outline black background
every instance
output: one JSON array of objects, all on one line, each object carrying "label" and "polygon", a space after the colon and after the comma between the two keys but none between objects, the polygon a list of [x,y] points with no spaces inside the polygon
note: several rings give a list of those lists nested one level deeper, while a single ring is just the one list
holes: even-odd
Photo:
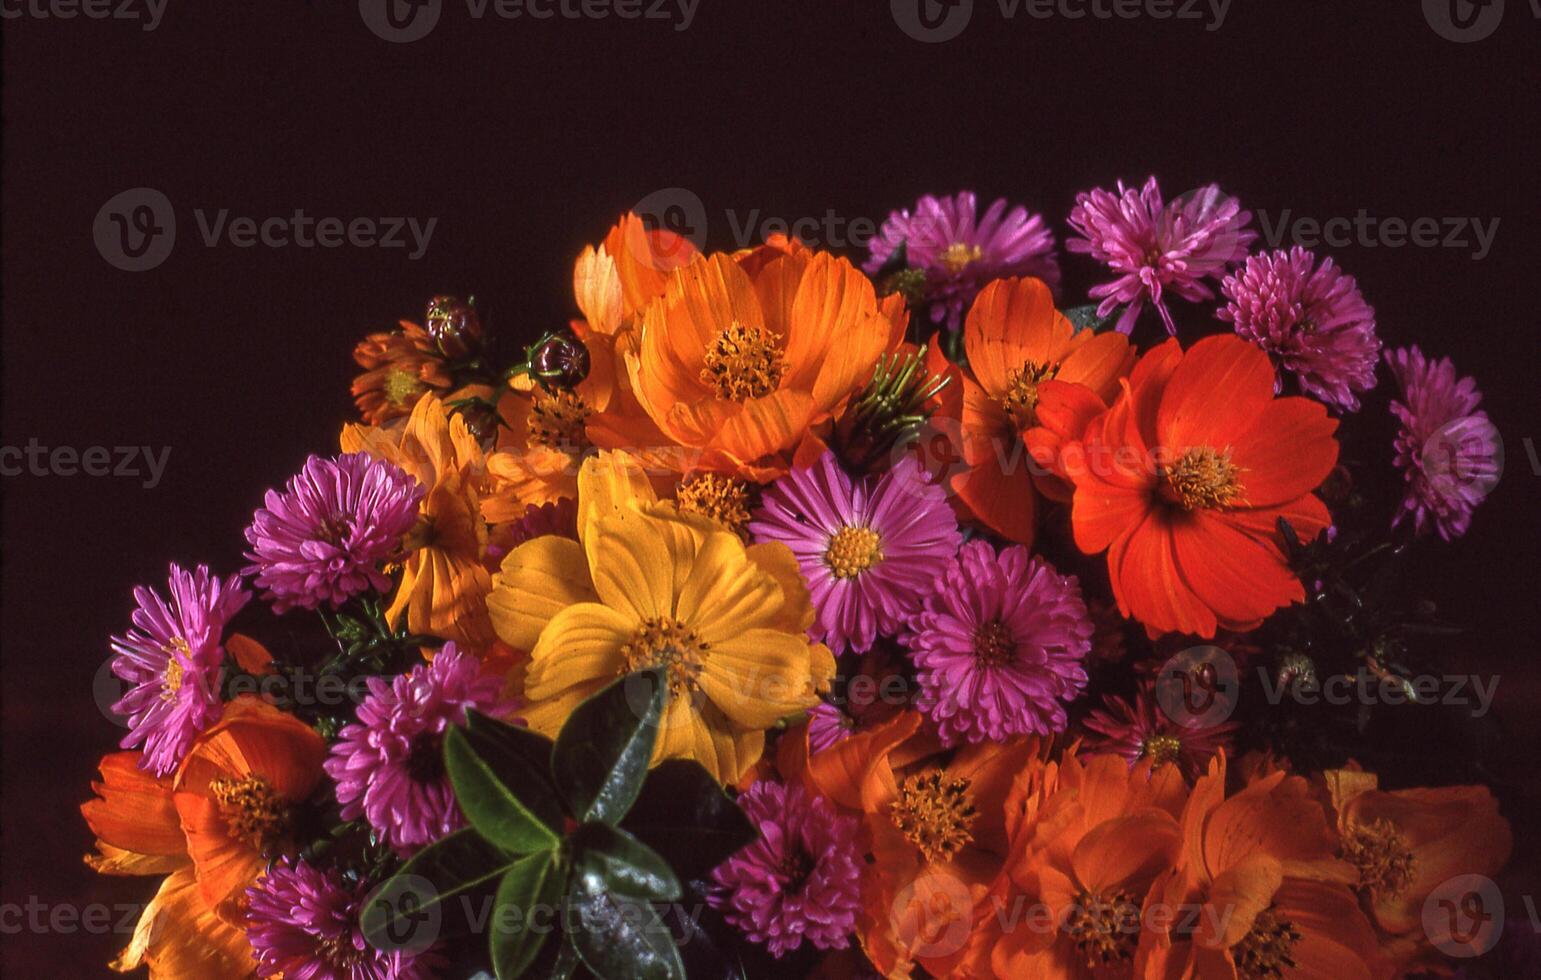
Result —
[{"label": "black background", "polygon": [[[1435,33],[1415,2],[1235,2],[1219,31],[1191,21],[1007,20],[986,0],[957,40],[920,44],[898,29],[887,4],[702,2],[693,22],[473,19],[459,0],[448,0],[436,30],[415,44],[388,44],[366,29],[355,2],[172,3],[155,32],[130,21],[26,18],[6,22],[4,445],[172,447],[167,473],[153,490],[134,479],[17,476],[4,478],[3,881],[5,903],[143,902],[149,881],[95,879],[79,861],[91,842],[77,811],[98,758],[119,734],[97,711],[90,688],[111,634],[126,627],[134,583],[163,583],[168,560],[235,569],[252,507],[312,451],[332,451],[349,405],[350,347],[364,333],[419,314],[431,293],[476,293],[500,329],[530,336],[571,316],[570,264],[626,208],[659,189],[685,187],[705,204],[709,245],[734,248],[733,223],[763,216],[875,220],[924,192],[968,188],[1021,201],[1049,216],[1061,241],[1074,192],[1157,173],[1171,194],[1214,180],[1268,215],[1500,218],[1492,253],[1476,262],[1469,249],[1354,246],[1333,250],[1377,309],[1382,337],[1451,356],[1480,382],[1509,454],[1507,473],[1464,541],[1426,551],[1417,571],[1450,616],[1473,626],[1449,651],[1462,670],[1501,674],[1497,710],[1511,732],[1510,815],[1529,825],[1537,742],[1535,467],[1526,441],[1535,435],[1541,22],[1518,0],[1492,38],[1462,46]],[[231,216],[437,217],[427,254],[411,262],[403,250],[204,247],[192,211],[231,211]],[[112,268],[93,244],[93,218],[113,194],[144,185],[166,193],[180,221],[176,248],[163,266],[138,274]],[[5,934],[7,975],[97,975],[127,935]],[[1084,291],[1098,270],[1071,257],[1069,284]]]}]

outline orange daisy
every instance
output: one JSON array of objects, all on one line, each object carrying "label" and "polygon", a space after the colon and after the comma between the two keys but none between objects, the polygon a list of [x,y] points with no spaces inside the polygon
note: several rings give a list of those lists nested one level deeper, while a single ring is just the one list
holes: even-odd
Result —
[{"label": "orange daisy", "polygon": [[1325,505],[1313,494],[1337,461],[1336,423],[1320,403],[1299,397],[1274,398],[1274,370],[1263,351],[1231,335],[1206,337],[1184,353],[1173,339],[1142,357],[1113,407],[1087,425],[1071,474],[1075,484],[1072,519],[1076,544],[1088,555],[1106,550],[1111,581],[1121,612],[1142,622],[1153,637],[1172,631],[1212,638],[1218,628],[1249,631],[1280,606],[1305,599],[1302,585],[1284,561],[1277,521],[1287,519],[1301,540],[1312,540],[1330,521]]},{"label": "orange daisy", "polygon": [[353,357],[364,370],[352,383],[352,393],[360,413],[368,424],[378,425],[390,420],[408,415],[421,397],[429,392],[446,390],[453,384],[443,357],[429,333],[419,325],[403,320],[399,330],[370,334],[356,346]]}]

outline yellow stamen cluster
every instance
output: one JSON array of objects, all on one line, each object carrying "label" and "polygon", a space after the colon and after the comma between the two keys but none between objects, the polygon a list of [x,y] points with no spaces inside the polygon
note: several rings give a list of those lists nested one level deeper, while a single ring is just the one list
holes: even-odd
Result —
[{"label": "yellow stamen cluster", "polygon": [[210,781],[209,787],[231,836],[266,854],[273,853],[293,832],[290,803],[279,795],[266,779],[258,775],[249,775],[240,779],[217,777]]},{"label": "yellow stamen cluster", "polygon": [[978,814],[972,803],[967,779],[950,779],[940,769],[908,776],[901,785],[897,799],[890,805],[890,816],[894,825],[922,854],[929,863],[949,859],[973,839],[971,827]]},{"label": "yellow stamen cluster", "polygon": [[976,659],[983,665],[998,666],[1010,661],[1015,657],[1017,646],[1016,641],[1010,630],[997,619],[978,626],[974,636],[974,651]]},{"label": "yellow stamen cluster", "polygon": [[179,653],[186,655],[190,653],[190,646],[184,637],[176,636],[171,639],[166,649],[168,657],[163,674],[163,687],[161,698],[167,701],[174,700],[184,681],[184,667],[174,654]]},{"label": "yellow stamen cluster", "polygon": [[383,382],[383,393],[387,401],[394,406],[402,406],[413,400],[427,389],[414,373],[396,367],[387,373]]},{"label": "yellow stamen cluster", "polygon": [[1140,929],[1140,907],[1129,894],[1115,890],[1107,895],[1083,893],[1066,919],[1063,928],[1071,937],[1078,952],[1089,971],[1095,971],[1131,961],[1137,945]]},{"label": "yellow stamen cluster", "polygon": [[1008,376],[1007,389],[1000,399],[1002,406],[1010,416],[1019,431],[1032,426],[1036,423],[1036,409],[1039,399],[1038,387],[1042,382],[1053,379],[1058,369],[1058,365],[1042,365],[1032,362],[1026,362]]},{"label": "yellow stamen cluster", "polygon": [[780,336],[736,321],[719,333],[705,351],[700,376],[703,383],[713,388],[718,398],[740,402],[753,398],[763,397],[777,388],[785,371],[784,353],[777,343]]},{"label": "yellow stamen cluster", "polygon": [[1257,915],[1252,928],[1231,950],[1239,980],[1271,980],[1282,977],[1297,966],[1291,955],[1294,947],[1302,938],[1301,933],[1289,920],[1279,915],[1271,906]]},{"label": "yellow stamen cluster", "polygon": [[542,390],[535,393],[528,417],[528,444],[575,454],[587,450],[591,444],[586,433],[586,422],[593,410],[581,397],[571,390],[551,392]]},{"label": "yellow stamen cluster", "polygon": [[1355,825],[1345,836],[1342,845],[1342,857],[1356,866],[1360,874],[1360,887],[1378,897],[1394,897],[1402,893],[1410,884],[1416,871],[1416,857],[1395,825],[1381,817],[1366,824]]},{"label": "yellow stamen cluster", "polygon": [[1230,461],[1230,450],[1221,451],[1205,446],[1188,449],[1172,465],[1161,468],[1160,475],[1163,492],[1173,501],[1188,511],[1223,508],[1240,498],[1244,491],[1239,479],[1240,469]]},{"label": "yellow stamen cluster", "polygon": [[742,537],[750,517],[751,492],[749,486],[745,481],[715,473],[701,473],[690,477],[679,484],[676,493],[676,503],[681,512],[701,515],[718,522]]},{"label": "yellow stamen cluster", "polygon": [[645,619],[632,636],[620,649],[625,673],[657,667],[666,667],[668,676],[671,696],[678,698],[698,688],[697,676],[710,646],[684,625],[666,616]]},{"label": "yellow stamen cluster", "polygon": [[826,564],[836,578],[843,579],[855,578],[883,560],[880,535],[869,527],[845,526],[831,536],[824,556]]},{"label": "yellow stamen cluster", "polygon": [[1180,737],[1169,734],[1159,734],[1151,736],[1143,741],[1141,748],[1141,757],[1153,759],[1156,767],[1174,762],[1179,758],[1182,748]]},{"label": "yellow stamen cluster", "polygon": [[972,245],[962,242],[955,242],[948,246],[942,253],[940,257],[942,263],[949,273],[956,275],[960,273],[969,265],[982,257],[982,248],[978,245]]}]

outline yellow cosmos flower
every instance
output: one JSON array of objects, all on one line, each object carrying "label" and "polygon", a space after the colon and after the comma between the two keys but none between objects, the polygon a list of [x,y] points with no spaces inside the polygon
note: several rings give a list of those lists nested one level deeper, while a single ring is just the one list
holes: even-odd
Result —
[{"label": "yellow cosmos flower", "polygon": [[763,754],[765,730],[781,719],[812,707],[835,671],[831,651],[805,637],[814,612],[791,551],[778,543],[748,545],[721,525],[698,515],[680,514],[671,502],[658,502],[637,460],[618,453],[603,453],[585,462],[579,476],[579,542],[552,536],[531,540],[508,555],[495,579],[488,605],[497,634],[511,646],[531,651],[525,682],[525,717],[533,730],[554,736],[579,702],[620,675],[654,666],[667,666],[671,693],[653,760],[694,758],[723,783],[737,781]]}]

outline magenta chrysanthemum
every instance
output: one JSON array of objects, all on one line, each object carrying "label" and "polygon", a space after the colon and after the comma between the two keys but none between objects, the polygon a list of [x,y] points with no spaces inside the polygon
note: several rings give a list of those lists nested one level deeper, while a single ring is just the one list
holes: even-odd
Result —
[{"label": "magenta chrysanthemum", "polygon": [[789,546],[802,568],[818,618],[813,634],[839,653],[867,651],[879,634],[893,634],[955,552],[961,536],[943,490],[929,481],[916,459],[907,456],[879,478],[854,479],[842,470],[833,453],[826,453],[809,468],[792,472],[767,489],[748,529],[757,541],[779,541]]},{"label": "magenta chrysanthemum", "polygon": [[562,497],[554,501],[538,505],[527,505],[524,516],[513,523],[512,544],[516,546],[537,537],[553,535],[577,540],[577,504],[573,498]]},{"label": "magenta chrysanthemum", "polygon": [[1141,687],[1132,703],[1120,697],[1108,696],[1104,698],[1104,708],[1091,711],[1082,724],[1097,735],[1087,740],[1085,750],[1090,754],[1115,754],[1123,756],[1131,766],[1143,759],[1153,759],[1156,764],[1176,763],[1189,779],[1196,778],[1204,772],[1210,759],[1220,750],[1230,748],[1230,736],[1240,725],[1227,721],[1211,725],[1181,724],[1171,719],[1158,705],[1148,684]]},{"label": "magenta chrysanthemum", "polygon": [[1408,488],[1392,526],[1411,520],[1417,535],[1434,529],[1446,541],[1462,536],[1469,528],[1473,511],[1497,483],[1502,471],[1502,444],[1497,430],[1479,405],[1482,397],[1471,377],[1459,377],[1450,359],[1428,360],[1417,346],[1387,352],[1386,359],[1402,391],[1402,399],[1391,402],[1391,410],[1402,425],[1395,443],[1395,463],[1403,472]]},{"label": "magenta chrysanthemum", "polygon": [[1093,626],[1075,577],[1062,575],[1018,544],[998,553],[986,541],[968,541],[934,585],[905,640],[917,669],[918,708],[935,722],[945,745],[1004,740],[1020,734],[1061,732],[1068,726],[1064,704],[1078,696],[1088,683],[1083,661],[1090,649]]},{"label": "magenta chrysanthemum", "polygon": [[482,671],[479,662],[450,642],[431,661],[394,678],[370,677],[367,682],[369,692],[357,708],[357,722],[344,725],[324,766],[335,782],[344,820],[363,816],[397,850],[406,852],[443,837],[464,824],[442,764],[443,735],[449,726],[464,724],[468,708],[497,717],[506,717],[515,707],[502,696],[503,678]]},{"label": "magenta chrysanthemum", "polygon": [[1061,278],[1052,233],[1041,217],[1018,205],[1007,211],[1008,201],[998,198],[981,217],[977,215],[977,201],[973,192],[962,192],[953,197],[922,196],[913,213],[907,210],[893,211],[869,243],[870,256],[864,267],[870,275],[881,269],[902,244],[908,268],[924,271],[926,278],[925,300],[932,303],[932,322],[948,321],[949,329],[959,329],[965,307],[988,281],[1009,276],[1039,277],[1055,288]]},{"label": "magenta chrysanthemum", "polygon": [[1146,301],[1155,305],[1170,335],[1177,331],[1164,299],[1168,290],[1190,303],[1215,298],[1205,279],[1223,277],[1231,264],[1245,257],[1257,233],[1246,229],[1252,217],[1214,184],[1166,204],[1154,176],[1138,192],[1118,181],[1116,194],[1101,188],[1078,195],[1068,223],[1083,237],[1070,239],[1066,246],[1072,252],[1089,254],[1119,275],[1115,281],[1091,288],[1089,296],[1101,299],[1097,315],[1107,317],[1119,306],[1126,307],[1116,329],[1129,334]]},{"label": "magenta chrysanthemum", "polygon": [[283,977],[287,980],[424,980],[433,975],[434,954],[420,956],[406,950],[381,951],[367,944],[357,921],[369,887],[363,882],[349,886],[335,870],[322,871],[300,861],[279,860],[247,890],[246,930],[259,977]]},{"label": "magenta chrysanthemum", "polygon": [[860,851],[857,845],[858,818],[837,813],[827,799],[807,794],[802,788],[761,780],[739,797],[739,804],[760,832],[760,838],[730,857],[714,871],[709,903],[724,911],[724,919],[753,941],[764,944],[778,958],[799,948],[805,940],[820,950],[847,948],[860,906]]},{"label": "magenta chrysanthemum", "polygon": [[815,754],[842,742],[854,732],[854,720],[836,705],[825,702],[821,702],[808,711],[807,734],[810,752]]},{"label": "magenta chrysanthemum", "polygon": [[1381,352],[1373,310],[1365,301],[1353,278],[1342,273],[1329,257],[1317,265],[1313,254],[1298,247],[1251,257],[1221,285],[1221,293],[1229,302],[1216,316],[1234,326],[1236,334],[1268,351],[1280,368],[1295,374],[1303,391],[1343,410],[1356,411],[1360,407],[1357,395],[1375,386],[1375,368]]},{"label": "magenta chrysanthemum", "polygon": [[253,549],[245,556],[254,563],[245,569],[280,614],[295,606],[312,610],[325,603],[336,607],[366,590],[386,591],[391,581],[377,567],[398,549],[402,537],[416,524],[418,502],[424,492],[411,477],[394,465],[359,452],[326,459],[313,455],[288,483],[284,493],[269,490],[244,535]]},{"label": "magenta chrysanthemum", "polygon": [[123,748],[144,745],[140,766],[160,776],[174,772],[196,737],[218,720],[222,712],[221,671],[224,655],[221,639],[226,624],[251,598],[236,578],[222,580],[200,565],[191,574],[173,563],[168,582],[169,602],[147,586],[136,587],[134,596],[137,606],[131,617],[133,627],[124,636],[111,638],[112,673],[133,686],[112,707],[128,717],[129,732],[120,743]]}]

